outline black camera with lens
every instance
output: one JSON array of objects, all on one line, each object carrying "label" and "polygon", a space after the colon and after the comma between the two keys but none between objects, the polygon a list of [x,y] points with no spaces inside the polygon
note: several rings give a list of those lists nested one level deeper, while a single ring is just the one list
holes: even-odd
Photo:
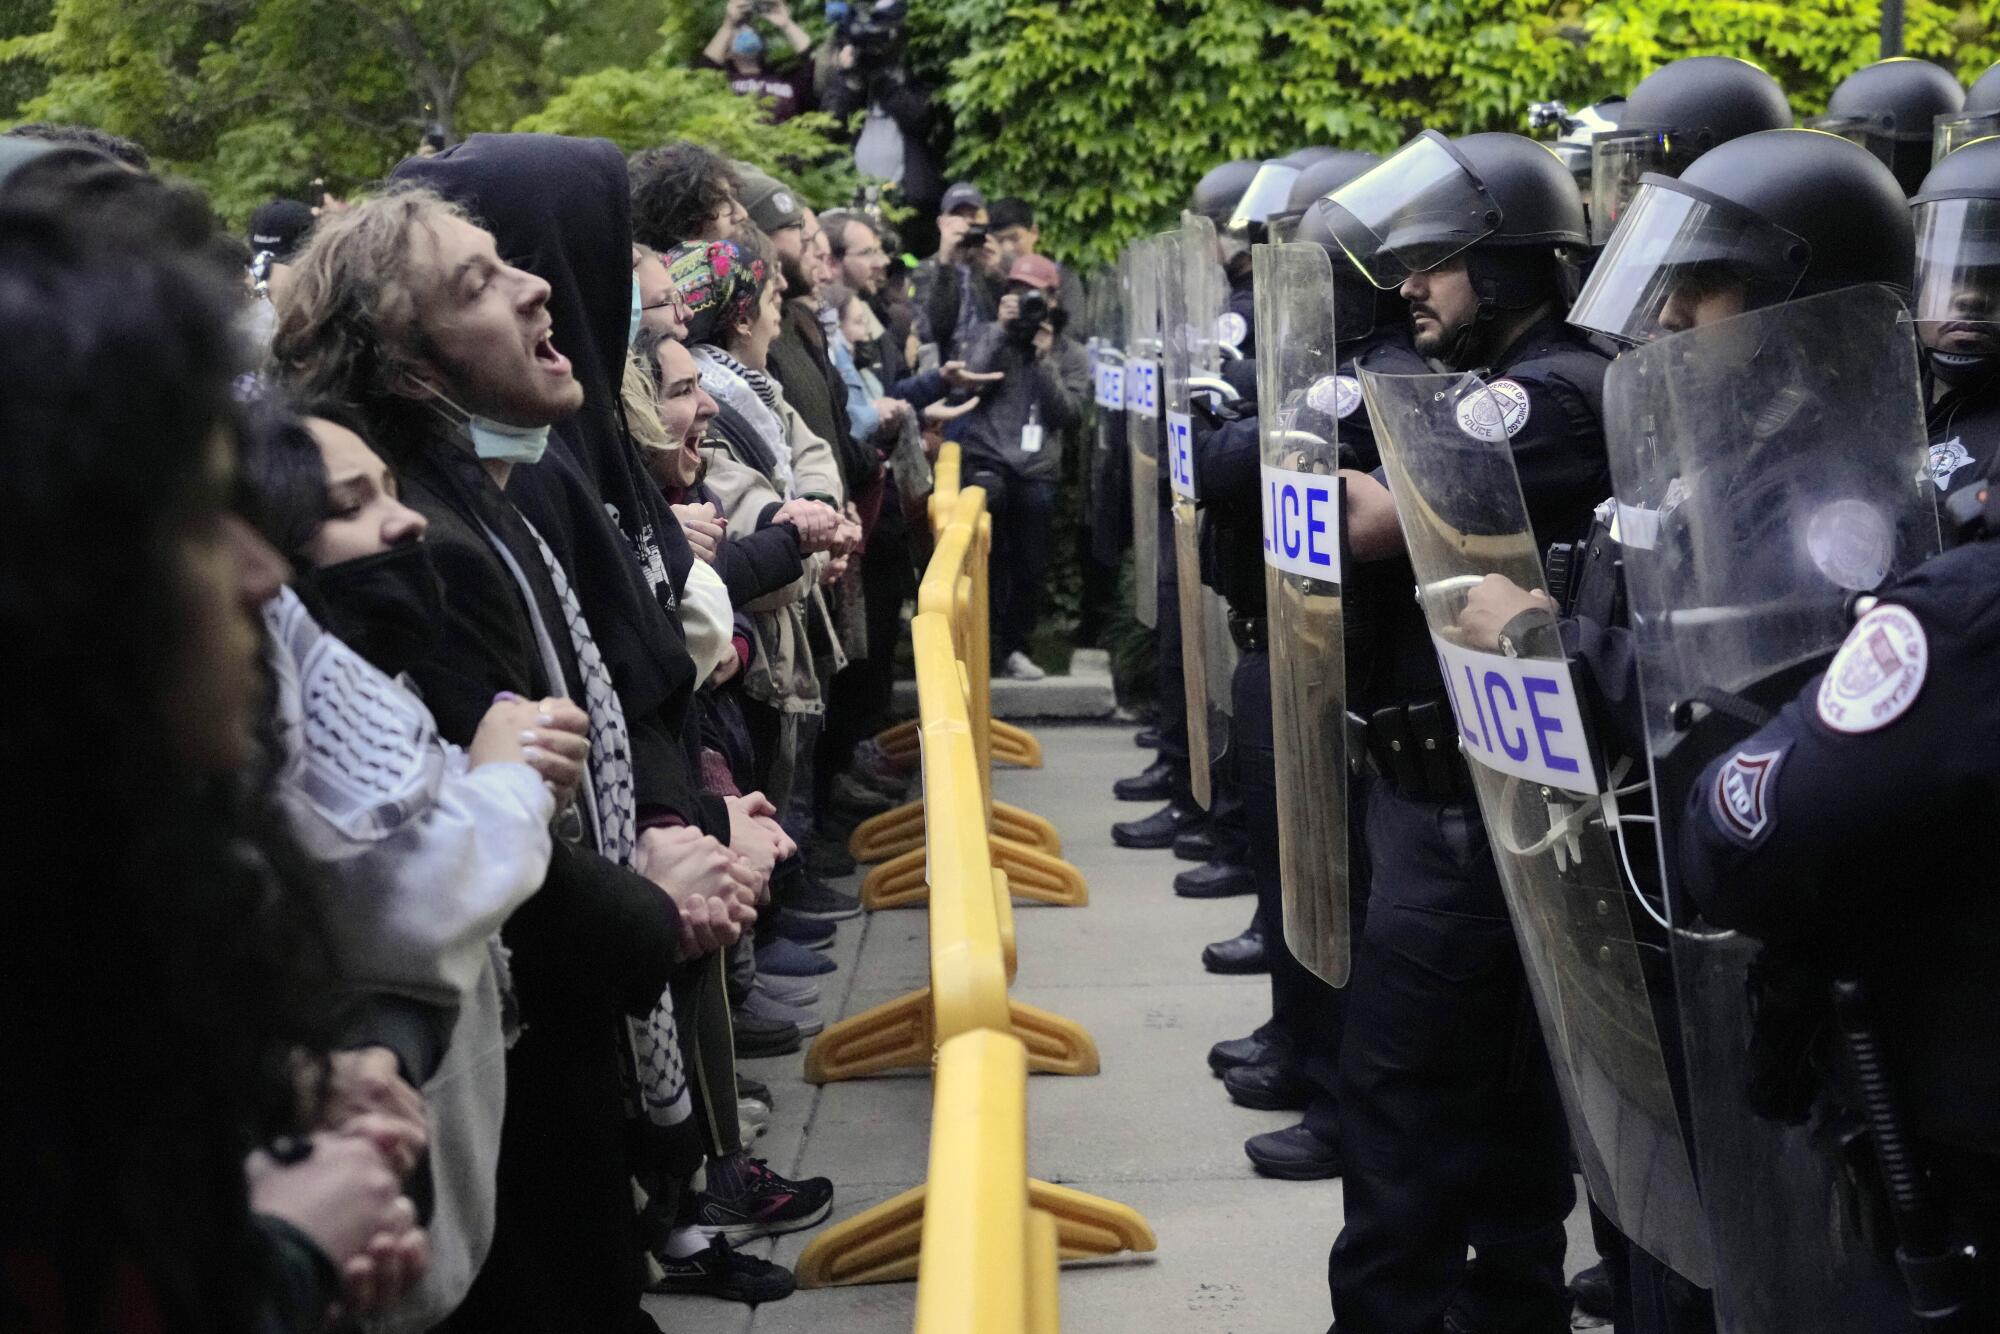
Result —
[{"label": "black camera with lens", "polygon": [[879,0],[875,3],[846,3],[841,0],[833,0],[827,7],[827,17],[834,23],[837,43],[854,47],[858,62],[867,65],[894,57],[900,50],[904,40],[905,6],[902,0]]}]

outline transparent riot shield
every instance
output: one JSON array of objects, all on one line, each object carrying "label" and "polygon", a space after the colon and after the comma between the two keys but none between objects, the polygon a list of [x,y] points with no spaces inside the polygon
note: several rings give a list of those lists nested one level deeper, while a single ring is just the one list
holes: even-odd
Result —
[{"label": "transparent riot shield", "polygon": [[[1755,940],[1709,928],[1676,890],[1678,831],[1693,781],[1707,762],[1754,730],[1755,709],[1774,710],[1809,680],[1848,633],[1850,600],[1938,550],[1914,339],[1897,300],[1882,289],[1855,289],[1794,301],[1665,338],[1620,357],[1607,377],[1605,414],[1648,728],[1697,1164],[1716,1254],[1715,1299],[1723,1334],[1870,1334],[1904,1327],[1880,1302],[1894,1283],[1861,1231],[1867,1213],[1852,1160],[1839,1152],[1824,1099],[1805,1125],[1761,1118],[1751,1107],[1754,979],[1761,951]],[[1754,824],[1760,801],[1749,790],[1738,813]]]},{"label": "transparent riot shield", "polygon": [[[1183,213],[1184,288],[1187,300],[1190,399],[1203,394],[1222,401],[1234,401],[1239,395],[1222,376],[1224,359],[1237,360],[1247,331],[1240,316],[1226,310],[1227,291],[1220,244],[1214,222],[1204,214]],[[1229,719],[1233,711],[1233,676],[1240,654],[1230,630],[1228,602],[1219,592],[1201,583],[1202,641],[1210,711],[1209,738],[1211,758],[1219,761],[1228,748]]]},{"label": "transparent riot shield", "polygon": [[1337,374],[1332,267],[1326,250],[1315,243],[1260,245],[1253,250],[1264,544],[1284,929],[1287,946],[1303,966],[1333,986],[1345,986],[1350,964],[1346,687],[1341,570],[1342,497],[1337,477],[1337,421],[1360,402],[1359,383]]},{"label": "transparent riot shield", "polygon": [[1529,524],[1503,422],[1505,405],[1476,375],[1384,376],[1360,375],[1460,735],[1460,748],[1468,760],[1582,1171],[1593,1198],[1627,1237],[1684,1276],[1705,1286],[1711,1270],[1706,1233],[1656,1014],[1631,921],[1634,902],[1624,885],[1600,796],[1616,778],[1604,772],[1570,667],[1553,632],[1510,656],[1469,646],[1458,625],[1469,591],[1488,575],[1501,575],[1525,590],[1546,592],[1541,547]]},{"label": "transparent riot shield", "polygon": [[1103,266],[1090,277],[1086,291],[1088,350],[1093,382],[1094,416],[1088,498],[1093,558],[1116,567],[1124,525],[1121,518],[1130,497],[1127,476],[1128,429],[1124,418],[1125,344],[1123,276],[1115,266]]},{"label": "transparent riot shield", "polygon": [[1208,672],[1208,637],[1200,572],[1197,500],[1193,461],[1190,386],[1198,333],[1190,324],[1186,231],[1168,233],[1159,238],[1162,276],[1163,378],[1166,465],[1172,496],[1172,539],[1175,551],[1185,703],[1188,726],[1190,778],[1194,799],[1204,810],[1211,805],[1212,718]]},{"label": "transparent riot shield", "polygon": [[1123,266],[1126,320],[1124,401],[1128,439],[1133,528],[1135,617],[1150,629],[1158,624],[1157,595],[1160,532],[1158,511],[1161,329],[1161,247],[1159,238],[1143,238],[1128,245]]}]

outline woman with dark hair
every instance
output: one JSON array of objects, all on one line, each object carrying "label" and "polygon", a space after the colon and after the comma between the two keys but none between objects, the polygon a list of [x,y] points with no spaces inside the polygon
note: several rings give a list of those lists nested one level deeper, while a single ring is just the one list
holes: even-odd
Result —
[{"label": "woman with dark hair", "polygon": [[438,641],[443,591],[423,538],[428,523],[400,500],[396,479],[343,409],[314,407],[305,418],[271,410],[245,446],[245,477],[262,525],[295,570],[294,582],[263,607],[277,718],[279,800],[298,839],[324,866],[320,898],[346,986],[367,999],[349,1037],[386,1052],[404,1078],[421,1085],[431,1125],[432,1265],[421,1286],[376,1325],[379,1330],[426,1330],[450,1314],[468,1292],[493,1240],[507,1044],[519,1035],[499,928],[544,882],[551,854],[550,820],[576,793],[587,751],[585,715],[567,700],[502,697],[491,705],[464,751],[440,739],[430,712],[402,678]]},{"label": "woman with dark hair", "polygon": [[237,474],[229,383],[236,370],[231,293],[140,215],[49,198],[39,206],[0,204],[0,504],[0,664],[21,701],[3,779],[20,875],[10,881],[0,963],[0,1327],[38,1331],[317,1331],[342,1293],[358,1309],[394,1296],[423,1269],[424,1240],[396,1178],[422,1145],[363,1115],[344,1132],[320,1130],[352,1089],[324,1054],[334,1021],[318,1001],[329,974],[317,925],[290,878],[305,871],[272,826],[250,775],[263,708],[256,612],[285,579],[285,564],[230,507]]}]

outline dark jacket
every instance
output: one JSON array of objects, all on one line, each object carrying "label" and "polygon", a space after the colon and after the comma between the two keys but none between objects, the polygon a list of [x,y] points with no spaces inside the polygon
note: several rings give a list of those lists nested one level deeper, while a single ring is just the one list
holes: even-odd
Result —
[{"label": "dark jacket", "polygon": [[[1064,433],[1081,421],[1092,394],[1087,356],[1076,342],[1060,334],[1047,355],[1036,358],[1031,347],[1012,339],[998,322],[983,326],[967,357],[968,370],[976,372],[1004,371],[1005,380],[981,389],[979,406],[958,421],[946,434],[960,442],[968,464],[975,460],[997,464],[1023,479],[1056,480],[1061,474]],[[1030,452],[1023,449],[1023,432],[1033,417],[1041,429],[1040,449]]]},{"label": "dark jacket", "polygon": [[696,761],[682,732],[696,683],[675,610],[693,555],[624,427],[620,403],[631,295],[629,209],[624,158],[609,142],[540,135],[477,135],[435,157],[406,161],[395,178],[421,183],[463,204],[494,233],[499,252],[548,281],[555,342],[571,361],[586,394],[583,409],[556,427],[548,455],[539,464],[514,469],[508,493],[563,563],[619,694],[631,735],[635,792],[642,820],[667,812],[727,842],[727,809],[698,790]]}]

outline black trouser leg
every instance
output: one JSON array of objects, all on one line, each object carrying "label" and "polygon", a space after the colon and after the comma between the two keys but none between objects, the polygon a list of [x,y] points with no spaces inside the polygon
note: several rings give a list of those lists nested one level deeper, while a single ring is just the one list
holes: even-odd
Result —
[{"label": "black trouser leg", "polygon": [[1156,631],[1155,699],[1160,737],[1159,758],[1175,766],[1177,773],[1175,800],[1191,801],[1185,683],[1181,653],[1181,634],[1177,565],[1170,505],[1163,503],[1160,508],[1156,593],[1158,609]]},{"label": "black trouser leg", "polygon": [[1043,609],[1050,554],[1050,533],[1056,502],[1056,484],[1051,480],[1009,479],[1004,510],[994,518],[995,551],[990,565],[996,576],[995,637],[993,657],[997,666],[1013,652],[1028,652]]},{"label": "black trouser leg", "polygon": [[1346,1224],[1329,1258],[1329,1281],[1338,1324],[1368,1334],[1435,1334],[1466,1273],[1467,1246],[1478,1238],[1487,1283],[1512,1280],[1517,1309],[1530,1318],[1568,1309],[1562,1285],[1563,1224],[1574,1202],[1567,1135],[1483,825],[1473,802],[1416,802],[1379,783],[1369,785],[1366,838],[1373,866],[1370,899],[1347,999],[1347,1028],[1338,1066]]},{"label": "black trouser leg", "polygon": [[676,978],[672,986],[674,1008],[696,1121],[701,1126],[707,1152],[711,1157],[722,1157],[743,1150],[737,1104],[735,1060],[727,984],[728,956],[723,952],[688,969],[690,977]]}]

